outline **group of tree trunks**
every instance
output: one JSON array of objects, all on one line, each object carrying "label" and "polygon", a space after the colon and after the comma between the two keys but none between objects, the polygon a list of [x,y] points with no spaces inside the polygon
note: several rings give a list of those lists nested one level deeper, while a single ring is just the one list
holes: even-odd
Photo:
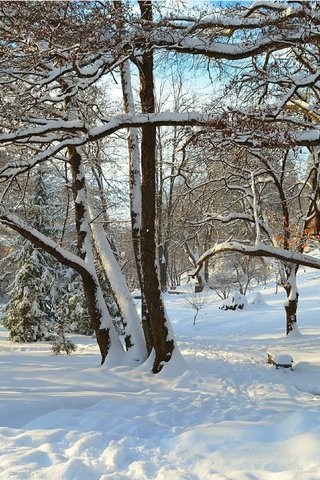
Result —
[{"label": "group of tree trunks", "polygon": [[[111,364],[128,360],[133,364],[142,362],[154,351],[153,372],[158,373],[171,358],[176,347],[164,306],[162,291],[166,286],[169,238],[156,228],[163,213],[157,194],[162,191],[158,184],[157,132],[159,127],[186,127],[183,145],[174,140],[167,219],[173,216],[173,180],[180,176],[190,192],[194,191],[187,178],[186,156],[200,153],[229,169],[216,191],[224,189],[233,197],[228,214],[216,212],[198,220],[197,228],[205,225],[204,252],[198,260],[186,239],[179,245],[186,250],[199,284],[203,286],[208,277],[208,269],[203,276],[199,273],[210,257],[227,252],[278,259],[283,266],[282,284],[287,294],[286,306],[287,334],[294,330],[297,316],[298,294],[295,277],[300,264],[320,269],[320,262],[303,253],[307,236],[320,230],[318,168],[318,148],[320,144],[318,103],[318,45],[320,33],[320,10],[317,2],[301,1],[276,2],[267,1],[214,10],[211,15],[204,12],[178,11],[174,14],[148,0],[138,1],[139,12],[123,1],[105,2],[0,2],[1,53],[3,58],[0,67],[2,129],[0,135],[0,146],[8,152],[0,170],[2,189],[0,221],[81,275],[91,321],[101,353],[102,363],[109,358]],[[133,249],[142,298],[141,321],[114,258],[104,230],[98,225],[88,183],[90,159],[86,148],[96,142],[101,142],[124,129],[128,129],[129,183]],[[21,178],[26,179],[32,170],[47,162],[64,162],[71,176],[78,255],[70,252],[17,216],[22,209],[6,200]],[[202,61],[215,62],[214,69],[233,77],[228,87],[231,96],[240,97],[239,105],[223,104],[207,105],[205,111],[159,111],[154,94],[158,64],[174,64],[180,55],[189,68],[190,58]],[[305,181],[311,193],[305,197],[300,234],[293,236],[293,222],[289,207],[293,194],[288,185],[287,163],[289,153],[299,146],[308,148],[315,159]],[[123,95],[123,113],[111,116],[92,100],[93,89],[106,75],[117,75],[119,68]],[[120,343],[104,300],[94,262],[95,253],[99,256],[122,316],[125,330],[125,349]],[[245,238],[246,242],[225,241],[209,249],[216,223],[229,224],[244,222],[256,238]],[[263,210],[263,183],[271,183],[277,197],[279,221],[271,221]],[[131,80],[131,67],[138,72],[140,91],[139,102],[135,99]],[[236,165],[228,160],[228,152],[236,152],[237,148],[246,153],[246,159]],[[242,181],[236,186],[237,175],[241,166]],[[176,164],[178,152],[183,156],[180,165]],[[274,151],[272,161],[264,152]],[[204,192],[212,182],[203,182]],[[139,103],[140,112],[136,113],[135,103]]]}]

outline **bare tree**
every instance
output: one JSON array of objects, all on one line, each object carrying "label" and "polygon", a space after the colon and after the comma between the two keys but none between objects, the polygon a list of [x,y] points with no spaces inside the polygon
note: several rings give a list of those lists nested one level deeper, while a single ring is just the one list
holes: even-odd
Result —
[{"label": "bare tree", "polygon": [[[192,139],[207,135],[212,143],[227,146],[235,144],[251,148],[252,155],[261,156],[261,149],[291,148],[295,146],[313,147],[320,144],[317,107],[318,37],[319,18],[317,5],[309,2],[292,2],[289,10],[285,4],[261,2],[221,10],[217,15],[200,17],[189,11],[187,16],[172,18],[159,6],[154,17],[151,1],[139,1],[140,13],[129,5],[117,11],[110,2],[4,2],[0,5],[1,58],[0,69],[2,130],[0,136],[0,144],[14,146],[19,152],[19,158],[10,159],[1,167],[2,199],[0,221],[50,253],[63,263],[78,271],[87,285],[87,298],[103,361],[110,352],[121,361],[123,354],[101,296],[101,290],[90,258],[94,243],[89,226],[86,170],[83,166],[83,147],[128,128],[141,128],[141,247],[142,283],[150,318],[150,328],[155,354],[153,370],[157,374],[172,357],[175,345],[159,288],[156,229],[156,127],[190,126]],[[156,51],[222,62],[247,59],[249,75],[234,80],[232,92],[241,93],[241,107],[230,108],[230,103],[222,108],[202,109],[198,111],[172,112],[155,112],[154,84]],[[49,161],[67,164],[71,168],[74,205],[76,215],[79,255],[71,254],[27,225],[5,208],[7,195],[20,179],[26,179],[31,169],[38,164]],[[97,104],[92,106],[90,119],[84,113],[83,92],[90,92],[100,79],[116,74],[118,66],[133,61],[139,68],[141,113],[110,114]],[[208,251],[199,259],[199,267],[211,255],[223,250],[241,251],[248,255],[270,255],[289,263],[319,266],[316,261],[286,248],[287,234],[277,246],[259,242],[253,246],[229,242]],[[292,306],[297,300],[292,267],[288,276]],[[250,212],[253,226],[262,230],[261,215]],[[309,216],[315,219],[317,210],[314,203]],[[312,91],[312,102],[307,105],[307,93]],[[72,107],[67,111],[63,108],[65,101]],[[284,52],[289,61],[280,60]],[[254,177],[256,183],[259,176],[256,171]]]}]

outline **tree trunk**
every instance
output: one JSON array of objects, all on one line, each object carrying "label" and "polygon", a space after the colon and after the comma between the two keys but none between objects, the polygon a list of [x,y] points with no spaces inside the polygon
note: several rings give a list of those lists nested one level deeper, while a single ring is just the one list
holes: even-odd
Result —
[{"label": "tree trunk", "polygon": [[[161,371],[165,363],[170,360],[175,347],[163,301],[158,274],[158,263],[156,247],[156,234],[155,229],[156,207],[156,129],[153,125],[146,125],[142,130],[141,153],[142,180],[141,189],[142,194],[141,237],[141,255],[145,294],[148,308],[155,353],[155,358],[152,371],[156,373]],[[143,113],[153,113],[155,109],[153,69],[153,57],[152,52],[145,52],[142,57],[142,61],[138,64],[140,76],[140,96]],[[152,1],[140,1],[139,3],[142,19],[146,21],[152,21]]]},{"label": "tree trunk", "polygon": [[295,328],[297,324],[297,318],[298,298],[299,296],[297,288],[296,278],[297,272],[299,267],[295,265],[290,265],[288,272],[288,278],[286,283],[284,287],[287,295],[287,299],[285,304],[286,320],[286,335],[289,335]]},{"label": "tree trunk", "polygon": [[[87,191],[83,164],[81,156],[75,147],[68,147],[68,153],[69,161],[72,177],[72,189],[74,200],[78,251],[79,257],[89,264],[94,274],[87,278],[83,277],[83,286],[91,322],[92,327],[95,331],[97,340],[101,354],[101,364],[104,363],[111,346],[111,338],[110,329],[114,330],[113,335],[113,341],[120,344],[120,342],[115,331],[112,320],[108,312],[94,267],[94,263],[92,247],[89,229],[89,223],[87,207]],[[104,317],[108,325],[107,329],[104,325]]]},{"label": "tree trunk", "polygon": [[[142,326],[145,338],[146,346],[149,355],[153,347],[153,341],[151,332],[150,321],[144,290],[144,284],[141,260],[141,180],[139,143],[138,132],[136,128],[129,129],[128,142],[129,170],[130,213],[133,249],[141,293],[141,308]],[[135,112],[131,81],[130,67],[128,62],[124,62],[120,67],[121,78],[123,97],[124,109],[125,113],[134,114]]]},{"label": "tree trunk", "polygon": [[[139,317],[131,294],[128,289],[120,267],[112,251],[104,230],[102,225],[91,221],[90,226],[93,235],[95,246],[102,263],[103,268],[107,278],[114,297],[115,298],[125,326],[125,342],[127,350],[127,355],[131,360],[133,364],[138,364],[145,360],[147,355],[144,339]],[[89,206],[90,217],[94,219],[95,215]]]},{"label": "tree trunk", "polygon": [[16,216],[5,212],[1,212],[0,217],[0,222],[17,232],[32,243],[36,247],[40,248],[51,255],[62,264],[75,270],[81,277],[86,288],[86,297],[92,326],[96,333],[97,337],[97,341],[101,354],[101,364],[103,364],[107,356],[110,360],[110,364],[116,365],[122,360],[124,352],[121,346],[116,332],[113,326],[112,321],[108,313],[96,275],[95,271],[90,264],[88,264],[78,256],[66,251],[55,242],[45,235],[26,224]]},{"label": "tree trunk", "polygon": [[86,278],[82,277],[83,281],[84,292],[88,309],[90,320],[91,325],[94,330],[96,335],[96,339],[100,350],[101,358],[101,365],[103,365],[109,352],[110,346],[111,346],[110,329],[101,327],[102,323],[102,312],[100,307],[99,309],[99,296],[101,301],[102,293],[99,295],[100,288],[94,278],[90,277]]},{"label": "tree trunk", "polygon": [[156,155],[156,168],[157,172],[156,185],[156,219],[157,217],[156,235],[158,246],[158,255],[159,267],[160,283],[162,292],[167,291],[167,259],[168,251],[166,247],[167,239],[167,229],[168,225],[165,225],[164,218],[164,188],[163,167],[164,163],[163,158],[163,148],[161,135],[161,131],[158,130],[156,138],[156,148],[157,146]]},{"label": "tree trunk", "polygon": [[[192,266],[195,268],[197,268],[197,259],[189,246],[187,242],[184,242],[184,249]],[[203,279],[201,272],[198,272],[196,276],[198,287],[198,291],[203,291],[205,285]],[[207,263],[206,261],[204,265],[208,264]]]}]

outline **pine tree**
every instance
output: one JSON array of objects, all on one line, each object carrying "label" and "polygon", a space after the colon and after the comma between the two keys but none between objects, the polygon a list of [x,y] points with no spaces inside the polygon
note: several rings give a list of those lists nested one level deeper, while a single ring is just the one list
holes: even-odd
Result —
[{"label": "pine tree", "polygon": [[54,315],[57,323],[56,328],[56,332],[57,336],[65,337],[65,333],[74,333],[86,335],[93,335],[93,329],[90,324],[90,320],[83,290],[81,278],[73,270],[62,267],[58,270],[57,280],[55,283],[54,292],[52,292]]},{"label": "pine tree", "polygon": [[30,242],[24,241],[18,256],[13,260],[18,261],[18,269],[15,277],[10,287],[9,294],[11,298],[4,311],[4,317],[3,321],[4,325],[9,331],[9,338],[14,341],[29,342],[45,339],[49,337],[53,327],[53,319],[51,315],[49,286],[52,280],[52,269],[48,264],[44,253],[32,246]]},{"label": "pine tree", "polygon": [[[4,264],[15,270],[15,276],[9,287],[10,302],[5,306],[3,324],[9,331],[9,338],[14,341],[28,342],[41,340],[49,338],[53,329],[54,321],[51,297],[51,289],[54,279],[55,263],[50,255],[36,248],[28,241],[19,239],[16,244],[15,251],[5,258]],[[40,170],[33,178],[35,192],[29,199],[28,217],[32,220],[35,227],[44,233],[48,233],[52,228],[53,217],[52,213],[53,205],[46,188],[46,181],[44,173]]]}]

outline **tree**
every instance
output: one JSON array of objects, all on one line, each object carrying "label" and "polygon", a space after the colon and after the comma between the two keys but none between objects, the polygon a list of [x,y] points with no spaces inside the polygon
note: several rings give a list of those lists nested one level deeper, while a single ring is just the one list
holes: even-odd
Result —
[{"label": "tree", "polygon": [[[35,247],[28,241],[19,239],[13,252],[3,260],[2,265],[10,268],[10,264],[15,271],[15,275],[8,292],[10,299],[5,308],[3,323],[9,331],[9,338],[14,341],[31,342],[50,338],[54,329],[55,319],[53,311],[52,290],[56,265],[50,256]],[[32,179],[34,193],[31,197],[28,213],[41,232],[46,233],[52,231],[53,215],[56,206],[53,201],[49,205],[48,192],[44,173],[40,170]]]},{"label": "tree", "polygon": [[71,269],[60,268],[53,290],[53,312],[57,326],[56,328],[58,337],[60,336],[64,338],[65,334],[72,332],[84,335],[91,335],[94,333],[91,326],[81,280],[77,274]]},{"label": "tree", "polygon": [[209,270],[210,274],[209,279],[209,285],[218,295],[222,299],[226,299],[233,290],[238,290],[242,295],[246,295],[247,292],[253,281],[259,282],[262,278],[265,282],[268,270],[268,267],[262,259],[258,259],[235,254],[226,254],[217,258],[213,265],[213,268]]},{"label": "tree", "polygon": [[29,342],[48,339],[53,329],[54,322],[52,316],[50,301],[50,287],[53,276],[44,254],[40,251],[36,249],[28,242],[24,241],[19,254],[18,258],[15,258],[15,263],[18,269],[13,282],[9,287],[9,294],[11,298],[4,311],[3,325],[9,330],[9,338],[14,341],[23,342]]},{"label": "tree", "polygon": [[[169,361],[175,348],[173,338],[161,293],[158,271],[155,222],[156,218],[156,128],[151,124],[147,124],[142,128],[141,151],[141,206],[141,259],[143,279],[143,287],[150,319],[150,326],[155,354],[155,358],[152,371],[157,374],[163,367],[164,363]],[[143,55],[140,63],[138,63],[140,78],[140,98],[143,113],[154,113],[155,109],[154,86],[153,53],[146,51]],[[142,21],[152,22],[153,17],[151,1],[139,1]]]},{"label": "tree", "polygon": [[200,311],[204,306],[206,302],[206,299],[203,290],[202,291],[198,291],[192,290],[187,298],[187,301],[195,311],[193,319],[193,325],[195,325],[197,317]]},{"label": "tree", "polygon": [[[291,151],[282,151],[278,150],[274,153],[254,151],[250,150],[239,151],[237,157],[230,157],[223,161],[227,169],[224,179],[226,187],[226,192],[232,192],[232,197],[227,200],[230,204],[227,215],[223,213],[226,203],[212,215],[208,214],[202,219],[202,223],[241,224],[245,225],[248,230],[240,232],[243,240],[252,245],[264,244],[268,243],[275,248],[281,247],[289,251],[299,251],[302,234],[304,227],[299,218],[298,211],[298,200],[300,193],[300,181],[294,174],[294,164]],[[293,330],[297,320],[298,293],[296,280],[297,266],[288,261],[283,263],[283,274],[282,283],[287,295],[287,301],[285,305],[286,317],[286,330],[287,334]],[[243,157],[243,162],[239,164],[238,160],[241,153]],[[235,265],[234,272],[239,274],[239,268]]]},{"label": "tree", "polygon": [[[157,372],[173,357],[174,342],[158,288],[159,284],[155,231],[155,128],[162,126],[172,127],[185,126],[193,127],[192,139],[205,134],[214,142],[227,146],[237,144],[258,151],[262,148],[290,148],[294,145],[311,147],[320,144],[316,126],[305,119],[305,88],[316,89],[315,73],[317,69],[313,52],[317,47],[318,10],[315,4],[292,2],[290,11],[286,5],[263,2],[223,9],[213,16],[200,17],[195,14],[172,17],[160,6],[154,16],[151,2],[140,1],[140,14],[128,5],[116,12],[113,4],[100,2],[47,2],[43,4],[23,2],[1,2],[2,65],[0,70],[2,127],[0,143],[14,146],[19,152],[19,161],[7,161],[0,171],[4,195],[11,189],[17,179],[25,178],[36,164],[65,162],[72,171],[72,185],[78,243],[78,255],[68,251],[24,222],[2,204],[0,221],[44,249],[67,267],[74,268],[82,277],[92,325],[95,330],[103,361],[108,357],[119,363],[124,356],[105,303],[93,261],[94,241],[90,231],[85,146],[106,138],[126,128],[140,128],[141,133],[141,261],[145,294],[156,356],[152,371]],[[231,109],[226,106],[193,112],[155,112],[154,89],[155,65],[159,56],[155,52],[166,52],[171,59],[176,54],[209,59],[219,67],[224,62],[238,62],[239,71],[246,65],[251,76],[236,79],[234,91],[242,93],[243,107]],[[85,114],[82,92],[89,93],[101,78],[114,73],[118,66],[130,60],[138,66],[141,84],[140,101],[142,113],[111,114],[92,104],[90,119]],[[315,261],[297,253],[284,255],[282,248],[274,247],[268,253],[279,258],[316,265]],[[289,67],[278,61],[282,52],[288,53],[288,44],[290,52]],[[253,249],[259,255],[268,250],[264,244]],[[288,109],[290,101],[299,106],[297,110]],[[301,53],[307,52],[306,64]],[[203,255],[201,265],[209,255]],[[245,253],[254,251],[245,247]],[[250,89],[255,94],[250,99]]]},{"label": "tree", "polygon": [[[129,129],[128,142],[129,176],[131,233],[133,250],[137,273],[141,294],[141,309],[142,325],[148,354],[152,352],[153,343],[150,320],[144,288],[144,280],[142,268],[141,251],[141,167],[140,144],[137,129]],[[130,65],[127,60],[120,67],[121,80],[123,97],[124,112],[127,114],[135,114],[135,108],[132,87]],[[115,2],[117,8],[121,8],[122,2]]]}]

